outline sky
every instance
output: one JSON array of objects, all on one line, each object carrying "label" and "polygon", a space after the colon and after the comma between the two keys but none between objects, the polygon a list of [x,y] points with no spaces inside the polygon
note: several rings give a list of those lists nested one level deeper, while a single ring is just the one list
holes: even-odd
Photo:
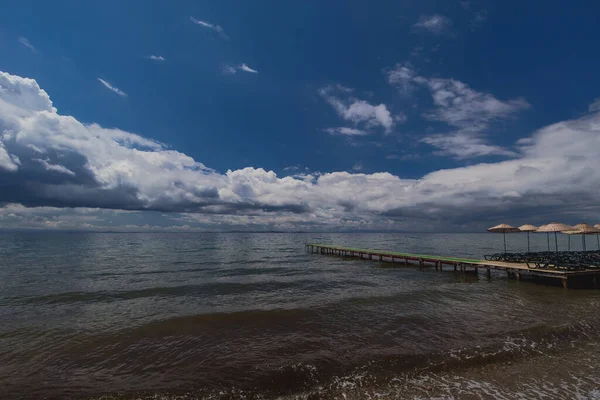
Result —
[{"label": "sky", "polygon": [[148,2],[139,0],[94,2],[5,0],[0,15],[0,229],[50,229],[112,231],[219,231],[242,230],[338,231],[479,231],[497,223],[600,223],[600,84],[597,25],[600,3],[591,1],[566,2],[550,0],[542,3],[506,0],[422,1],[204,1]]}]

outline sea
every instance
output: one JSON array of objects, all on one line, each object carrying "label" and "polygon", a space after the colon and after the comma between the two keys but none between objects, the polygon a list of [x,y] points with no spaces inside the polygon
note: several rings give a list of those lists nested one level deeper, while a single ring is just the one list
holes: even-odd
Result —
[{"label": "sea", "polygon": [[[305,252],[305,244],[311,242],[414,253],[475,258],[502,250],[502,234],[390,233],[96,233],[74,232],[0,232],[0,398],[5,399],[527,399],[600,399],[600,291],[562,288],[547,282],[508,279],[506,273],[494,272],[489,280],[484,272],[465,274],[451,270],[439,271]],[[527,249],[525,234],[506,235],[509,251]],[[531,249],[547,249],[547,235],[531,234]],[[588,248],[595,246],[596,238],[589,237]],[[559,237],[559,246],[566,246],[566,237]],[[573,238],[574,250],[581,240]]]}]

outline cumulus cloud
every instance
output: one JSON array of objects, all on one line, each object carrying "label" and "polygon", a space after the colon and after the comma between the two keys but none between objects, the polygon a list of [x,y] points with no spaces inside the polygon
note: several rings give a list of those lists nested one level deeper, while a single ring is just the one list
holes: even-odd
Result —
[{"label": "cumulus cloud", "polygon": [[110,83],[100,78],[97,78],[99,82],[101,82],[103,86],[122,97],[126,97],[128,95],[127,94],[118,88],[114,86]]},{"label": "cumulus cloud", "polygon": [[440,150],[440,154],[445,154],[460,158],[470,158],[490,155],[515,156],[516,152],[486,143],[485,134],[494,122],[513,118],[520,112],[530,107],[529,103],[523,98],[500,100],[488,93],[478,92],[462,82],[453,79],[431,78],[420,76],[408,65],[397,64],[395,68],[387,71],[388,82],[405,92],[409,92],[418,87],[424,87],[429,90],[434,108],[424,115],[428,120],[443,122],[455,130],[442,134],[435,134],[424,138],[423,142],[436,147]]},{"label": "cumulus cloud", "polygon": [[452,22],[449,18],[442,15],[437,14],[435,15],[424,15],[420,16],[419,20],[412,27],[417,30],[427,31],[434,34],[438,35],[448,33],[452,25]]},{"label": "cumulus cloud", "polygon": [[362,126],[366,129],[380,126],[387,132],[391,131],[394,124],[394,119],[385,104],[373,105],[363,100],[358,99],[350,95],[353,90],[339,85],[336,86],[330,85],[319,90],[319,94],[330,104],[342,119],[352,123],[356,126]]},{"label": "cumulus cloud", "polygon": [[197,25],[214,31],[218,33],[222,38],[226,39],[228,38],[224,31],[224,30],[220,25],[207,22],[208,21],[199,20],[193,17],[190,17],[190,21]]},{"label": "cumulus cloud", "polygon": [[[32,80],[0,72],[0,227],[29,226],[38,217],[41,227],[91,226],[95,230],[101,219],[113,218],[116,212],[154,210],[166,213],[163,218],[177,220],[175,230],[194,229],[205,224],[216,229],[231,226],[265,226],[281,229],[313,229],[322,225],[343,229],[451,229],[470,221],[489,225],[489,220],[508,219],[515,224],[521,221],[536,223],[557,219],[569,223],[600,218],[599,193],[600,183],[598,150],[600,146],[600,112],[592,112],[574,120],[564,121],[542,128],[515,144],[515,156],[509,160],[436,171],[417,179],[407,179],[385,172],[369,174],[354,172],[336,172],[279,177],[272,171],[251,167],[219,173],[186,155],[137,134],[83,123],[72,117],[59,114],[47,94]],[[152,226],[126,224],[123,229],[160,229]],[[74,219],[71,224],[59,224],[70,218]]]},{"label": "cumulus cloud", "polygon": [[147,58],[154,61],[163,62],[167,60],[162,56],[155,55],[151,55],[147,57]]},{"label": "cumulus cloud", "polygon": [[22,45],[26,47],[30,50],[35,53],[37,52],[36,48],[29,42],[29,40],[23,37],[19,37],[18,40]]}]

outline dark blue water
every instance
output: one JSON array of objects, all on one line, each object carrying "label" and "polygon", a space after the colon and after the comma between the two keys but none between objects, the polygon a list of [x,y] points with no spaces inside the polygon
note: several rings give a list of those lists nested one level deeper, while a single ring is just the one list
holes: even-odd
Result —
[{"label": "dark blue water", "polygon": [[[567,290],[528,281],[514,282],[498,272],[490,281],[483,275],[399,268],[373,262],[304,253],[304,243],[315,242],[418,253],[477,258],[500,249],[503,235],[485,234],[318,234],[238,233],[221,234],[1,233],[0,238],[0,390],[4,398],[279,398],[537,398],[600,398],[600,353],[598,345],[600,295],[590,290]],[[525,235],[512,235],[507,237],[511,249],[522,250],[526,247]],[[545,235],[531,235],[533,248],[547,247]],[[573,248],[581,243],[573,238]]]}]

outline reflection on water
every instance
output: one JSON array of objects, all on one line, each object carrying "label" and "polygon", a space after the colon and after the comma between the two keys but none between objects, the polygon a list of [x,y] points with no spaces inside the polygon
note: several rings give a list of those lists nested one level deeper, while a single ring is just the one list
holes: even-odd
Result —
[{"label": "reflection on water", "polygon": [[[504,279],[500,273],[491,280],[480,277],[407,268],[380,268],[376,262],[306,254],[303,243],[316,242],[418,253],[477,258],[499,249],[502,235],[482,234],[155,234],[5,233],[0,235],[0,385],[10,397],[83,397],[107,395],[141,396],[242,397],[250,398],[283,396],[372,398],[378,393],[385,397],[415,398],[432,396],[463,397],[467,394],[492,397],[529,398],[543,391],[551,398],[573,397],[576,392],[585,398],[597,396],[595,380],[599,379],[597,338],[600,325],[598,291],[565,291],[552,287]],[[516,252],[526,247],[525,235],[508,235],[509,244]],[[531,235],[532,247],[545,248],[545,235]]]}]

